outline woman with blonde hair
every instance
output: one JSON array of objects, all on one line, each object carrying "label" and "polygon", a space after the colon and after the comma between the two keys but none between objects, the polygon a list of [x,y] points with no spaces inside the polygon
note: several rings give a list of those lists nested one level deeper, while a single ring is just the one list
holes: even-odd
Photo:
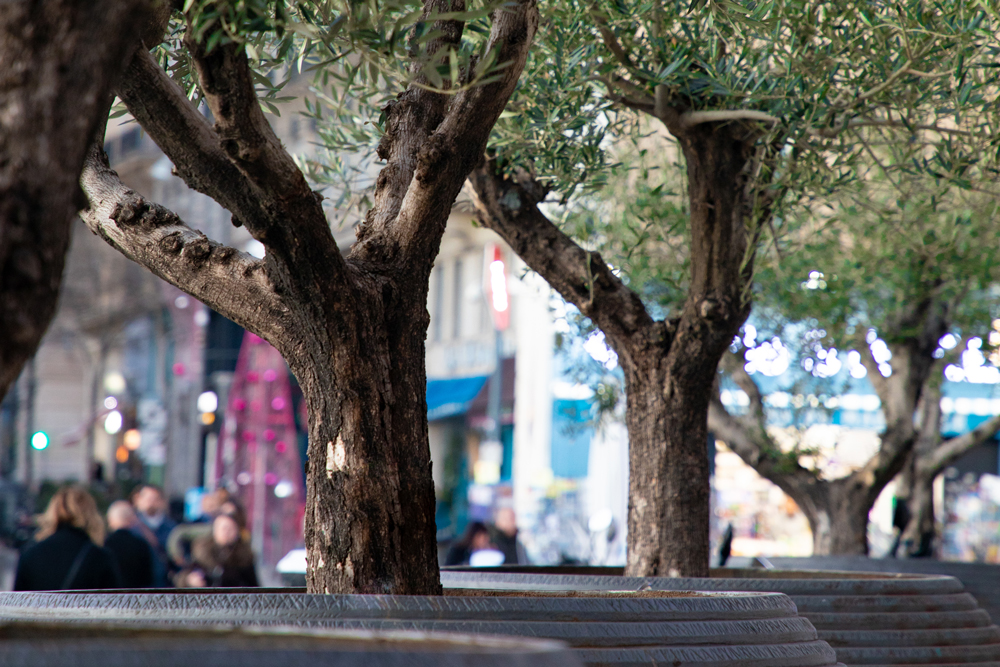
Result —
[{"label": "woman with blonde hair", "polygon": [[70,485],[58,490],[39,519],[39,529],[36,535],[37,543],[24,551],[19,559],[13,590],[20,591],[100,589],[121,587],[121,579],[113,555],[102,547],[105,535],[104,523],[93,498],[82,486]]}]

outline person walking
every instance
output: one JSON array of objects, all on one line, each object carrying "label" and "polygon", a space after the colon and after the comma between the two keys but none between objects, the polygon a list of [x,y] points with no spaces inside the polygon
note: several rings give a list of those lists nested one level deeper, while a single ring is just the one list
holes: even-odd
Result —
[{"label": "person walking", "polygon": [[120,500],[112,503],[107,512],[107,522],[110,533],[105,541],[105,547],[115,556],[122,579],[123,586],[127,588],[146,588],[153,587],[154,576],[153,561],[155,557],[149,544],[134,532],[139,521],[132,507],[127,501]]},{"label": "person walking", "polygon": [[24,551],[19,560],[15,576],[14,591],[24,591],[106,589],[121,587],[121,577],[113,555],[103,545],[105,534],[104,524],[94,500],[84,488],[74,485],[58,489],[39,519],[40,529],[36,535],[37,543]]},{"label": "person walking", "polygon": [[178,587],[255,587],[259,585],[256,573],[253,554],[249,545],[240,533],[242,529],[236,517],[226,514],[219,514],[212,523],[212,532],[195,540],[191,549],[192,563],[175,576],[175,582]]},{"label": "person walking", "polygon": [[170,560],[166,548],[168,537],[176,525],[167,514],[167,503],[163,492],[155,485],[145,484],[137,489],[132,496],[132,503],[139,521],[136,526],[141,536],[148,542],[154,553],[154,587],[168,587],[171,573],[177,570]]}]

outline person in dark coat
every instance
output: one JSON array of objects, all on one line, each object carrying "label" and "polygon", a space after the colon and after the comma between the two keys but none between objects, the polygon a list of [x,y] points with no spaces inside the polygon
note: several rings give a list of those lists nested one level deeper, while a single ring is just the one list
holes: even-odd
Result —
[{"label": "person in dark coat", "polygon": [[132,495],[132,504],[139,520],[136,532],[146,540],[152,548],[155,557],[154,566],[154,587],[169,587],[169,579],[177,569],[168,557],[166,548],[169,535],[176,525],[167,513],[168,505],[162,490],[157,486],[146,484],[139,487]]},{"label": "person in dark coat", "polygon": [[504,565],[526,564],[528,560],[523,547],[518,538],[518,529],[516,523],[516,516],[513,509],[509,507],[501,507],[495,512],[493,529],[490,534],[491,541],[504,556]]},{"label": "person in dark coat", "polygon": [[153,587],[154,579],[153,559],[155,557],[149,544],[134,532],[138,521],[132,506],[126,501],[121,500],[112,503],[107,512],[108,527],[111,532],[105,540],[105,547],[115,556],[124,587],[129,588],[146,588]]},{"label": "person in dark coat", "polygon": [[104,540],[104,524],[93,499],[86,490],[78,486],[68,486],[57,491],[39,520],[40,528],[36,536],[39,541],[21,554],[16,571],[14,591],[75,590],[121,588],[121,578],[113,555],[101,546]]},{"label": "person in dark coat", "polygon": [[215,518],[212,524],[212,533],[196,539],[191,548],[192,563],[178,573],[174,580],[178,587],[255,587],[259,585],[256,573],[252,550],[241,534],[241,527],[235,517],[225,514],[221,514]]},{"label": "person in dark coat", "polygon": [[475,521],[468,524],[462,537],[450,546],[445,559],[445,566],[468,565],[474,552],[484,550],[491,550],[497,548],[491,543],[489,530],[483,522]]}]

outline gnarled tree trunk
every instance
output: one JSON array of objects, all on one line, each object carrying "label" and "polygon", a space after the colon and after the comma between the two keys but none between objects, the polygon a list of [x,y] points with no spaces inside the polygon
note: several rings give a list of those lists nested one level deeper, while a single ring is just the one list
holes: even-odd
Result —
[{"label": "gnarled tree trunk", "polygon": [[630,456],[630,475],[627,573],[633,576],[708,576],[709,561],[709,471],[707,433],[707,413],[719,359],[748,315],[750,306],[747,285],[752,268],[755,239],[751,217],[753,184],[749,175],[758,131],[740,122],[684,124],[675,113],[665,121],[682,146],[687,164],[691,213],[691,287],[679,318],[654,322],[637,296],[612,273],[598,254],[586,252],[553,225],[537,208],[545,189],[525,173],[503,176],[492,162],[481,166],[471,177],[483,225],[499,233],[526,263],[603,331],[625,373]]},{"label": "gnarled tree trunk", "polygon": [[626,573],[632,576],[707,576],[709,564],[709,477],[707,412],[719,360],[750,312],[749,295],[745,290],[753,264],[747,259],[748,237],[746,226],[751,203],[747,172],[754,137],[738,124],[703,124],[678,133],[687,167],[690,208],[692,280],[682,314],[673,325],[668,345],[633,350],[631,342],[612,339],[625,373],[630,456],[628,555]]},{"label": "gnarled tree trunk", "polygon": [[[129,257],[271,343],[284,356],[302,386],[309,412],[306,536],[308,589],[314,593],[439,594],[433,488],[427,432],[424,342],[429,318],[426,309],[429,276],[451,208],[468,174],[482,156],[492,128],[517,82],[539,19],[534,0],[520,0],[494,12],[487,49],[508,65],[486,85],[469,86],[451,96],[432,91],[421,76],[384,111],[388,119],[378,155],[387,162],[377,181],[373,207],[358,233],[359,241],[345,258],[337,246],[317,195],[279,141],[261,111],[244,47],[234,42],[208,49],[190,16],[185,40],[214,120],[211,125],[145,49],[136,53],[117,91],[133,115],[169,157],[188,185],[216,199],[266,248],[263,260],[215,243],[187,226],[175,215],[128,190],[109,167],[99,145],[92,150],[82,180],[92,206],[82,214],[90,228]],[[435,21],[429,54],[458,46],[462,31],[461,20]],[[424,16],[465,10],[462,0],[426,0]]]}]

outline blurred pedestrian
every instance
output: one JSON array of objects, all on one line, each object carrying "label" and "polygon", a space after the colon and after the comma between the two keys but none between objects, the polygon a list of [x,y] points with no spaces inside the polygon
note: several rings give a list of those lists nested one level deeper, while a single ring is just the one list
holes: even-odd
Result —
[{"label": "blurred pedestrian", "polygon": [[155,556],[154,567],[154,587],[168,587],[171,574],[177,570],[170,560],[165,547],[170,533],[176,525],[167,514],[167,504],[164,494],[157,486],[146,484],[139,487],[132,495],[132,503],[139,521],[136,527],[143,538],[149,543]]},{"label": "blurred pedestrian", "polygon": [[495,512],[493,529],[491,533],[491,541],[504,556],[503,565],[527,564],[528,560],[523,547],[518,540],[518,529],[516,523],[516,516],[513,509],[509,507],[501,507]]},{"label": "blurred pedestrian", "polygon": [[468,565],[474,553],[479,551],[496,550],[495,546],[491,542],[489,529],[483,522],[475,521],[468,524],[462,537],[456,542],[451,545],[446,555],[445,566]]},{"label": "blurred pedestrian", "polygon": [[[194,542],[205,535],[210,535],[212,531],[212,523],[217,515],[223,514],[234,517],[241,527],[246,525],[245,513],[229,492],[224,489],[219,489],[204,496],[201,503],[202,516],[193,522],[179,525],[170,533],[167,542],[167,552],[172,562],[183,568],[191,563],[191,549]],[[242,538],[249,541],[249,535],[242,531]]]},{"label": "blurred pedestrian", "polygon": [[58,490],[39,519],[38,542],[23,552],[19,560],[15,577],[14,591],[105,589],[121,587],[121,578],[113,555],[102,547],[105,535],[104,524],[91,495],[82,487],[73,485]]},{"label": "blurred pedestrian", "polygon": [[145,539],[136,534],[138,519],[132,507],[127,501],[121,500],[111,503],[107,513],[107,522],[110,533],[105,541],[105,547],[115,556],[122,579],[123,586],[127,588],[148,588],[153,586],[154,576],[154,555],[152,549]]},{"label": "blurred pedestrian", "polygon": [[242,528],[235,517],[225,514],[219,514],[212,523],[212,533],[196,539],[191,548],[191,564],[179,572],[175,579],[176,585],[180,587],[255,587],[259,585],[256,573],[253,552],[241,533]]}]

